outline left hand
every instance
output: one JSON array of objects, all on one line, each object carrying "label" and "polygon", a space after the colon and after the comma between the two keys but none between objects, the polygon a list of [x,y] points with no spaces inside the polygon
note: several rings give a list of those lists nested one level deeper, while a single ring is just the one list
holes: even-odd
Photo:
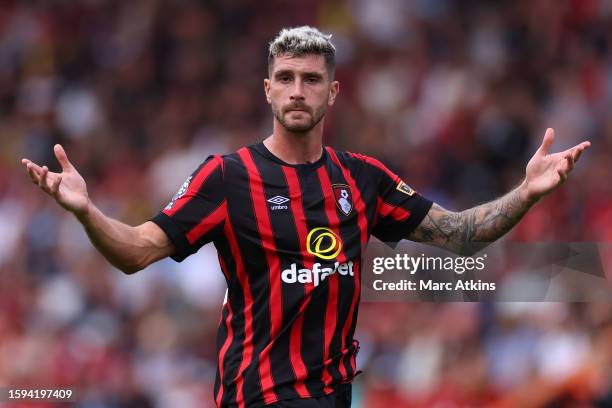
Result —
[{"label": "left hand", "polygon": [[526,169],[526,176],[523,186],[527,200],[536,200],[549,193],[564,182],[583,151],[590,147],[590,142],[586,141],[562,152],[549,154],[549,150],[554,140],[554,129],[548,128],[545,134],[541,145],[529,162]]}]

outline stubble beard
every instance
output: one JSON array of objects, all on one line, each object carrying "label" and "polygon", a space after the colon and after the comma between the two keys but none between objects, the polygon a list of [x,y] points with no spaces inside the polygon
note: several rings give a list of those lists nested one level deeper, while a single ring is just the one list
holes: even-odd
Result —
[{"label": "stubble beard", "polygon": [[307,133],[312,129],[322,120],[326,113],[327,107],[327,101],[312,112],[310,109],[306,112],[310,115],[310,120],[306,123],[302,123],[294,124],[290,123],[285,119],[285,115],[289,112],[286,110],[284,111],[278,107],[272,104],[272,110],[275,117],[282,126],[288,131],[295,133]]}]

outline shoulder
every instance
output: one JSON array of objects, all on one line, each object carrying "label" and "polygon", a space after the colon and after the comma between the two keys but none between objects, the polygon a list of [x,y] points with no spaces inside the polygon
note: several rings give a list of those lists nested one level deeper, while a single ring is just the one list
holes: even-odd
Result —
[{"label": "shoulder", "polygon": [[212,156],[210,156],[207,160],[213,157],[220,165],[222,172],[230,171],[234,168],[243,166],[243,161],[244,153],[252,150],[252,146],[243,146],[230,153],[224,154],[219,154]]},{"label": "shoulder", "polygon": [[238,173],[242,174],[247,169],[255,166],[255,163],[259,163],[265,156],[263,152],[258,148],[258,144],[242,146],[233,152],[227,154],[217,155],[218,159],[221,164],[222,170],[226,178],[230,178]]},{"label": "shoulder", "polygon": [[348,151],[337,150],[331,147],[327,146],[325,148],[332,161],[340,165],[353,167],[356,166],[363,167],[364,164],[366,164],[366,156],[362,154]]},{"label": "shoulder", "polygon": [[386,166],[383,162],[376,158],[368,155],[347,151],[339,151],[328,147],[326,148],[332,157],[335,155],[341,163],[346,165],[349,167],[358,167],[362,170],[377,176],[386,176],[392,178],[394,181],[400,178]]},{"label": "shoulder", "polygon": [[224,164],[225,164],[223,155],[215,154],[210,155],[201,163],[195,173],[222,173],[224,168]]},{"label": "shoulder", "polygon": [[226,154],[220,156],[221,160],[224,162],[225,166],[240,165],[242,167],[245,155],[251,156],[257,152],[257,144],[252,144],[250,145],[242,146],[233,152]]}]

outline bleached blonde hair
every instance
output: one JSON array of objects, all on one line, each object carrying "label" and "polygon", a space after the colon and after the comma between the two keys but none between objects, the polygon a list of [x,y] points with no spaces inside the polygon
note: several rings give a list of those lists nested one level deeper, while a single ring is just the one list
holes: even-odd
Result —
[{"label": "bleached blonde hair", "polygon": [[275,58],[284,55],[294,57],[298,57],[310,54],[321,55],[324,57],[327,69],[330,79],[333,78],[333,74],[335,69],[335,48],[331,41],[331,35],[323,33],[317,29],[309,26],[303,26],[291,28],[283,28],[276,37],[269,45],[268,67],[271,72]]}]

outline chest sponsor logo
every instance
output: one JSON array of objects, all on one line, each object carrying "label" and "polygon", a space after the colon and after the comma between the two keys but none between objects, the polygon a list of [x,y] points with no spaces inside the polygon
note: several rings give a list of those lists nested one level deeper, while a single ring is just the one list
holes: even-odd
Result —
[{"label": "chest sponsor logo", "polygon": [[354,206],[353,203],[353,199],[350,187],[348,185],[340,184],[335,184],[332,186],[337,206],[344,215],[348,216],[351,212]]},{"label": "chest sponsor logo", "polygon": [[354,265],[353,261],[349,261],[346,263],[342,263],[336,262],[332,264],[325,265],[320,263],[314,263],[312,269],[304,268],[299,268],[296,263],[292,263],[290,267],[282,271],[281,276],[282,281],[286,283],[311,283],[316,287],[329,276],[337,272],[340,276],[354,276]]},{"label": "chest sponsor logo", "polygon": [[[317,262],[312,265],[312,269],[306,268],[296,263],[292,263],[289,268],[283,270],[281,274],[282,281],[286,283],[311,283],[316,287],[329,276],[337,272],[342,276],[354,276],[354,264],[352,260],[342,264],[337,262],[324,264]],[[306,246],[308,253],[324,260],[333,260],[342,252],[343,245],[341,238],[332,230],[326,227],[318,227],[311,230],[307,235]]]},{"label": "chest sponsor logo", "polygon": [[288,198],[278,195],[267,200],[267,202],[271,203],[270,209],[273,210],[284,210],[288,209],[288,205],[285,204],[290,201]]},{"label": "chest sponsor logo", "polygon": [[313,229],[308,233],[307,238],[306,247],[309,254],[316,256],[322,259],[328,260],[335,259],[341,251],[343,246],[342,240],[329,228],[325,227],[318,227]]}]

